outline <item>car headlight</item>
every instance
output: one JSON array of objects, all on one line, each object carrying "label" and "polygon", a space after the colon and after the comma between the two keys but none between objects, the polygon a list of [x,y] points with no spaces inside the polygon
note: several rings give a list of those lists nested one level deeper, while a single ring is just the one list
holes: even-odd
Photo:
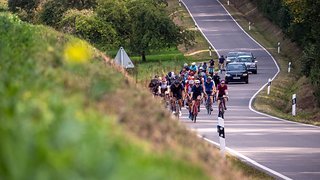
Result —
[{"label": "car headlight", "polygon": [[245,73],[244,72],[243,76],[247,76],[249,74]]},{"label": "car headlight", "polygon": [[226,74],[227,77],[230,77],[232,75],[230,74]]}]

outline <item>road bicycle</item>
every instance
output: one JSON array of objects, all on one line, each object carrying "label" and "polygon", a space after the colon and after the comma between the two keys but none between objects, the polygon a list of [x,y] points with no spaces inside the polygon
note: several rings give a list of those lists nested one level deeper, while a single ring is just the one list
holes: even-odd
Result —
[{"label": "road bicycle", "polygon": [[179,117],[179,112],[182,110],[180,109],[179,100],[177,98],[173,97],[173,102],[171,104],[171,109],[174,114],[178,119]]},{"label": "road bicycle", "polygon": [[211,96],[213,95],[209,94],[208,94],[206,98],[206,107],[208,115],[211,115],[212,109],[212,103],[210,97]]},{"label": "road bicycle", "polygon": [[228,101],[228,97],[226,96],[222,96],[224,97],[219,97],[220,102],[218,106],[218,117],[220,117],[224,119],[225,105],[225,97]]},{"label": "road bicycle", "polygon": [[192,120],[195,124],[196,122],[197,116],[199,111],[200,101],[201,100],[199,96],[195,101],[194,106],[193,104],[192,115]]}]

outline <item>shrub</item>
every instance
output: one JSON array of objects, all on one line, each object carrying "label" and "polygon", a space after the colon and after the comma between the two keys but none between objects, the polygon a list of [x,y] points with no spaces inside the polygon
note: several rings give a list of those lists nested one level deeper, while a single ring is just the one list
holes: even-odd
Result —
[{"label": "shrub", "polygon": [[97,18],[93,11],[89,10],[84,10],[78,11],[80,10],[71,9],[73,10],[68,10],[64,15],[60,23],[60,27],[66,32],[68,32],[76,35],[93,43],[98,45],[102,45],[106,47],[110,47],[110,45],[117,45],[118,43],[117,37],[118,39],[117,33],[112,26],[108,23],[101,20]]},{"label": "shrub", "polygon": [[67,7],[65,6],[64,5],[64,1],[62,0],[50,0],[42,4],[41,10],[39,16],[41,22],[47,25],[54,26],[52,27],[57,27],[62,18],[65,11],[67,11]]}]

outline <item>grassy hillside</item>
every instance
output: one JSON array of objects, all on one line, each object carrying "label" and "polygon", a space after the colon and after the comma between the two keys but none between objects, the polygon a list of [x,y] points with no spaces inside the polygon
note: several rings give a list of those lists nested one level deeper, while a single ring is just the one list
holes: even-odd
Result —
[{"label": "grassy hillside", "polygon": [[222,161],[214,148],[203,142],[170,117],[148,93],[134,84],[94,48],[84,42],[70,36],[66,36],[43,26],[33,26],[20,21],[16,16],[6,13],[0,13],[0,93],[0,138],[1,142],[0,155],[0,179],[216,179],[246,178],[240,173],[232,169],[229,163]]}]

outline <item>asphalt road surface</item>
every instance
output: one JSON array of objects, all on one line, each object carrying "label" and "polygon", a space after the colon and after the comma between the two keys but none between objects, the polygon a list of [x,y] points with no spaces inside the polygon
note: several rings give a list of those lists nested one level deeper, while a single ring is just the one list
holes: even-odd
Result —
[{"label": "asphalt road surface", "polygon": [[[237,50],[252,51],[256,57],[258,62],[258,75],[250,74],[249,79],[249,84],[229,84],[229,102],[227,103],[228,109],[225,113],[226,146],[231,149],[243,155],[242,158],[249,158],[255,166],[260,165],[260,167],[269,173],[274,175],[278,178],[289,179],[320,179],[320,128],[318,127],[295,123],[267,116],[250,110],[250,100],[259,89],[266,84],[269,78],[273,78],[277,74],[278,70],[277,66],[271,56],[260,46],[245,33],[241,29],[217,0],[183,0],[183,2],[195,20],[197,25],[201,30],[220,55],[226,55],[228,51]],[[216,104],[212,115],[207,115],[203,106],[195,124],[188,118],[187,111],[183,109],[183,116],[180,118],[186,125],[213,142],[219,143],[218,135],[216,131],[217,121],[217,108]]]}]

